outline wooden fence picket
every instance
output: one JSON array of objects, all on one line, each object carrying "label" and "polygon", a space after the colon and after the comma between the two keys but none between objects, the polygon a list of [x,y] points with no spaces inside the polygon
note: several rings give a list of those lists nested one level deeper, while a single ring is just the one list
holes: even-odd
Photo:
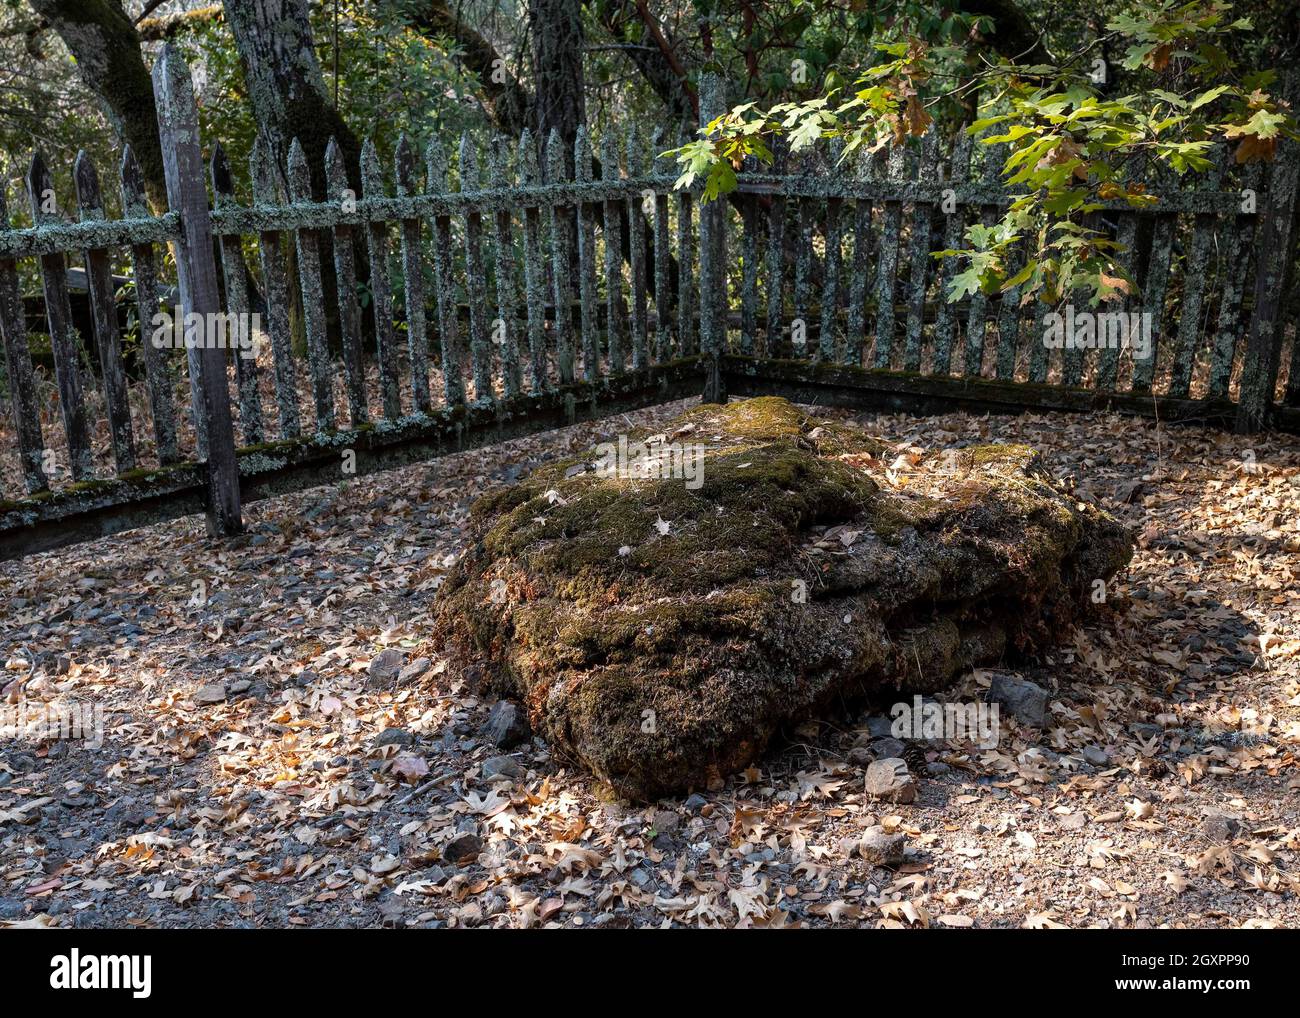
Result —
[{"label": "wooden fence picket", "polygon": [[[95,476],[84,399],[77,339],[73,325],[66,276],[66,257],[60,252],[42,255],[39,260],[46,315],[58,386],[60,407],[69,455],[68,468],[73,481],[83,481]],[[37,152],[32,158],[26,180],[28,196],[33,221],[37,226],[59,222],[51,178],[43,156]]]},{"label": "wooden fence picket", "polygon": [[[1121,299],[1092,309],[1089,294],[1070,294],[1053,306],[1021,286],[950,302],[960,259],[934,257],[934,248],[961,250],[971,221],[991,226],[1010,199],[998,180],[1004,152],[960,132],[943,153],[933,128],[916,144],[842,160],[837,142],[824,158],[776,144],[771,168],[747,157],[729,200],[702,202],[700,185],[679,188],[662,129],[645,145],[636,129],[606,125],[594,160],[587,125],[568,144],[553,130],[541,150],[534,135],[490,140],[485,168],[469,135],[460,140],[456,190],[437,138],[426,149],[421,183],[410,138],[397,139],[390,198],[373,140],[362,145],[358,174],[332,139],[324,154],[325,197],[315,199],[303,147],[294,141],[281,168],[261,137],[250,155],[252,203],[240,204],[222,146],[211,146],[209,203],[188,70],[170,46],[154,68],[162,139],[168,159],[168,211],[151,215],[134,155],[122,153],[122,219],[107,218],[94,168],[83,154],[75,162],[77,222],[64,222],[54,204],[50,170],[38,154],[26,175],[34,228],[11,230],[0,194],[0,322],[19,476],[28,495],[95,478],[94,448],[111,450],[115,476],[148,466],[152,451],[135,431],[111,268],[116,253],[129,253],[154,450],[177,494],[129,508],[131,487],[119,487],[119,523],[194,505],[192,459],[205,462],[209,526],[214,534],[239,530],[241,463],[256,496],[317,479],[325,447],[336,445],[335,383],[344,385],[350,430],[368,426],[367,367],[372,360],[385,424],[354,444],[370,471],[397,460],[390,443],[440,450],[683,394],[683,385],[713,401],[734,390],[883,407],[1089,408],[1300,431],[1300,344],[1295,345],[1287,390],[1278,398],[1285,275],[1276,268],[1287,246],[1297,187],[1296,145],[1286,140],[1269,172],[1220,164],[1191,190],[1160,181],[1158,204],[1140,209],[1105,201],[1085,222],[1117,245],[1113,263],[1136,284]],[[51,462],[19,285],[33,263],[40,279],[69,464]],[[187,311],[234,326],[237,345],[198,326],[204,342],[185,344],[195,445],[181,451],[171,369],[177,336],[155,331],[171,311],[184,337]],[[1048,343],[1072,309],[1151,315],[1152,356],[1134,342]],[[20,501],[0,518],[0,557],[20,546],[13,520],[38,518],[44,548],[85,527],[56,502]],[[74,331],[66,267],[69,256],[85,259],[91,327],[83,338]],[[100,367],[107,442],[91,445],[83,362]],[[161,287],[157,245],[175,244],[181,297],[172,309]],[[241,347],[256,313],[265,317],[270,350],[263,367]],[[332,250],[340,344],[327,337],[325,244]],[[724,109],[722,82],[710,74],[700,80],[701,125]],[[258,372],[270,368],[279,429],[263,418]],[[285,442],[273,481],[257,454],[270,433]],[[306,373],[315,422],[305,437],[300,419],[299,371]],[[290,295],[300,303],[305,355],[292,345]],[[398,344],[393,271],[400,272],[406,343]],[[428,386],[434,356],[442,367],[442,400]],[[1015,274],[1027,253],[1014,248],[1005,268]],[[234,406],[244,446],[234,450]]]},{"label": "wooden fence picket", "polygon": [[[264,440],[256,358],[252,356],[241,356],[239,350],[235,358],[239,406],[240,430],[244,445],[261,444]],[[239,321],[250,322],[251,309],[247,281],[247,268],[238,236],[227,234],[218,238],[226,296],[227,310]],[[209,163],[215,209],[223,209],[235,207],[233,181],[225,151],[218,142],[213,148]]]},{"label": "wooden fence picket", "polygon": [[[19,457],[26,493],[33,494],[48,490],[48,480],[44,471],[45,448],[28,344],[25,318],[15,260],[0,257],[0,340],[4,347],[9,393]],[[0,231],[9,229],[9,217],[4,183],[0,181]]]}]

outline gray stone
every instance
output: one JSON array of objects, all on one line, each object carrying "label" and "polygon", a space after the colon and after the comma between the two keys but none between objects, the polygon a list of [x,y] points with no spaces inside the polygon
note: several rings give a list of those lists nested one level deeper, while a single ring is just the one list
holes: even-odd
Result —
[{"label": "gray stone", "polygon": [[394,684],[404,665],[405,657],[401,651],[394,648],[389,648],[379,653],[370,661],[367,671],[367,686],[373,688],[381,688],[388,687]]},{"label": "gray stone", "polygon": [[214,705],[225,701],[227,693],[225,684],[221,682],[205,684],[193,695],[193,703],[197,706],[203,706]]},{"label": "gray stone", "polygon": [[651,824],[658,833],[674,833],[680,826],[680,817],[676,812],[664,810],[656,813]]},{"label": "gray stone", "polygon": [[1084,758],[1090,763],[1098,767],[1105,767],[1109,762],[1109,755],[1105,750],[1099,747],[1090,745],[1084,748],[1083,753]]},{"label": "gray stone", "polygon": [[419,879],[427,880],[436,885],[444,883],[449,879],[450,874],[441,866],[437,865],[433,865],[419,875]]},{"label": "gray stone", "polygon": [[987,700],[1005,707],[1021,722],[1032,727],[1043,728],[1047,721],[1048,695],[1046,690],[1034,683],[1009,673],[994,673]]},{"label": "gray stone", "polygon": [[488,781],[522,781],[528,775],[525,766],[518,761],[508,756],[495,756],[486,760],[481,767],[481,773],[483,778]]},{"label": "gray stone", "polygon": [[431,662],[428,657],[420,657],[405,665],[400,671],[398,675],[398,680],[399,684],[404,684],[419,678],[430,666]]},{"label": "gray stone", "polygon": [[504,749],[510,749],[527,740],[531,735],[531,730],[524,712],[519,705],[511,701],[502,700],[493,705],[481,732],[492,744]]},{"label": "gray stone", "polygon": [[403,747],[413,746],[416,740],[412,733],[404,729],[391,727],[386,729],[375,738],[374,744],[377,748],[392,745]]},{"label": "gray stone", "polygon": [[1211,810],[1199,827],[1200,834],[1209,841],[1216,843],[1228,843],[1234,840],[1242,828],[1238,818],[1226,813],[1215,810]]},{"label": "gray stone", "polygon": [[477,859],[482,850],[483,844],[481,838],[471,833],[462,833],[455,837],[442,848],[442,857],[444,861],[458,866],[470,864]]},{"label": "gray stone", "polygon": [[906,762],[900,758],[889,758],[872,763],[867,769],[865,777],[865,790],[868,795],[884,801],[905,804],[911,803],[914,799],[917,791],[917,783],[909,772]]},{"label": "gray stone", "polygon": [[878,739],[871,743],[869,747],[875,759],[885,759],[901,757],[905,750],[904,744],[896,738],[887,737]]},{"label": "gray stone", "polygon": [[894,866],[900,864],[904,858],[905,835],[900,832],[886,833],[883,827],[876,825],[865,829],[858,843],[858,855],[867,863],[874,866]]}]

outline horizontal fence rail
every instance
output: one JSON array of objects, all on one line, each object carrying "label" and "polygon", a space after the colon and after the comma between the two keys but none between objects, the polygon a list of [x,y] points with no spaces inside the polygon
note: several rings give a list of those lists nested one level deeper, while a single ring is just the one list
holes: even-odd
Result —
[{"label": "horizontal fence rail", "polygon": [[[1212,172],[1189,183],[1155,178],[1152,208],[1103,203],[1091,226],[1117,242],[1137,290],[1097,309],[1068,300],[1052,308],[1016,290],[947,301],[957,264],[933,253],[964,246],[968,226],[992,223],[1011,198],[998,179],[1003,152],[963,133],[943,141],[935,131],[884,158],[778,153],[773,167],[744,166],[728,199],[703,204],[697,191],[676,189],[673,165],[659,154],[691,136],[693,126],[644,138],[634,131],[518,139],[400,140],[388,161],[367,141],[351,158],[333,141],[315,164],[296,140],[279,162],[263,138],[252,147],[244,189],[219,143],[202,158],[189,71],[169,46],[155,67],[170,209],[150,212],[139,167],[128,148],[112,181],[120,217],[109,216],[96,169],[83,154],[72,169],[76,214],[60,211],[48,165],[35,155],[25,181],[32,227],[16,230],[0,190],[0,318],[9,420],[0,449],[0,558],[204,510],[213,533],[238,532],[241,502],[673,398],[771,393],[871,409],[997,411],[1096,409],[1300,432],[1299,343],[1284,365],[1284,283],[1269,259],[1287,248],[1296,192],[1295,145],[1267,170],[1235,167],[1223,153]],[[1135,340],[1097,342],[1098,312],[1145,324]],[[704,80],[701,119],[722,111],[720,83]],[[71,289],[71,263],[85,269]]]}]

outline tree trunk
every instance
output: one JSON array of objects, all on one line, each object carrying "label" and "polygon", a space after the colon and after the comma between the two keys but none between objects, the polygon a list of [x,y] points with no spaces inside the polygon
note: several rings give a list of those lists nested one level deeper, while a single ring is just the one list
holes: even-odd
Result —
[{"label": "tree trunk", "polygon": [[321,201],[327,197],[324,163],[325,150],[331,136],[335,137],[344,155],[350,186],[360,195],[359,142],[330,101],[313,43],[306,0],[224,0],[227,21],[232,31],[244,73],[250,103],[259,131],[283,174],[286,168],[289,145],[296,136],[302,145],[311,175],[313,197]]},{"label": "tree trunk", "polygon": [[32,7],[58,34],[75,60],[80,74],[87,86],[105,105],[109,118],[120,137],[132,147],[143,175],[148,202],[158,212],[167,208],[162,158],[151,77],[142,57],[138,33],[118,0],[31,0]]},{"label": "tree trunk", "polygon": [[[361,197],[360,142],[330,101],[314,47],[306,0],[224,0],[227,21],[231,28],[242,65],[250,103],[260,134],[278,168],[287,198],[287,156],[292,140],[298,138],[310,172],[312,196],[316,201],[337,200],[342,196],[328,194],[324,153],[332,136],[343,154],[350,190]],[[320,231],[322,293],[325,301],[328,343],[332,350],[341,348],[331,235]],[[291,322],[296,347],[305,344],[300,292],[297,286],[291,287]],[[359,282],[369,279],[369,262],[362,256],[358,262]],[[289,244],[288,257],[290,272],[296,274],[296,251]]]},{"label": "tree trunk", "polygon": [[564,144],[567,168],[572,169],[572,153],[578,126],[586,121],[583,65],[584,38],[579,0],[530,0],[528,14],[533,51],[534,99],[532,113],[533,126],[539,143],[544,145],[552,129],[557,130]]}]

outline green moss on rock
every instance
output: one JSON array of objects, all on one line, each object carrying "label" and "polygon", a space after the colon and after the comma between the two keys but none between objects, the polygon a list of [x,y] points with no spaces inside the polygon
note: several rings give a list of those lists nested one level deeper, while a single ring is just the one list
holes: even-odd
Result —
[{"label": "green moss on rock", "polygon": [[664,429],[663,440],[699,445],[702,467],[696,478],[611,475],[595,468],[601,452],[548,465],[512,487],[485,496],[472,508],[473,547],[443,588],[437,628],[459,660],[479,666],[490,689],[525,700],[534,726],[560,754],[578,760],[623,795],[645,800],[702,785],[757,758],[780,729],[882,688],[935,691],[965,669],[1042,645],[1076,617],[1092,580],[1113,575],[1131,556],[1131,540],[1113,519],[1058,492],[1026,446],[983,447],[960,452],[962,467],[940,493],[921,496],[881,488],[864,466],[886,456],[888,447],[852,426],[817,421],[783,399],[765,398],[693,409]]}]

